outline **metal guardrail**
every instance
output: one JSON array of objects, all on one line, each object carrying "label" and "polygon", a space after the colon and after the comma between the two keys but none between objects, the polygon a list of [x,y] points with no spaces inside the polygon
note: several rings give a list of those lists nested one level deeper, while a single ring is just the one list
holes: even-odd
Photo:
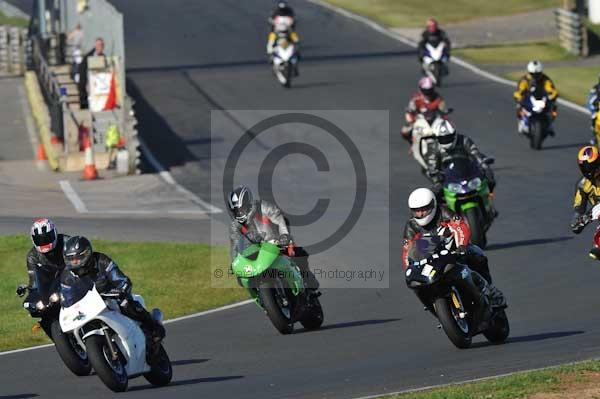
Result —
[{"label": "metal guardrail", "polygon": [[556,25],[561,46],[571,53],[582,56],[587,56],[589,52],[587,40],[587,30],[582,17],[577,13],[561,8],[559,8],[554,10]]},{"label": "metal guardrail", "polygon": [[67,91],[62,89],[57,77],[50,67],[48,62],[44,55],[44,41],[35,36],[31,38],[32,44],[32,57],[33,67],[40,83],[40,87],[49,111],[50,117],[50,125],[51,133],[64,142],[64,151],[68,154],[68,140],[65,140],[65,134],[66,118],[71,118],[76,125],[80,125],[74,114],[67,104]]}]

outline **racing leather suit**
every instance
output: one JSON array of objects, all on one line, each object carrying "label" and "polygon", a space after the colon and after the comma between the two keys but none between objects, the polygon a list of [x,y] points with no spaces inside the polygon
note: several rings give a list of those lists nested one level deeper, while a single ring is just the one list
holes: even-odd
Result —
[{"label": "racing leather suit", "polygon": [[[270,56],[273,52],[279,38],[278,34],[272,31],[268,34],[267,49],[267,54]],[[299,56],[299,47],[298,49],[299,42],[299,38],[298,34],[294,31],[285,32],[287,40],[296,45],[296,55]]]},{"label": "racing leather suit", "polygon": [[134,300],[131,294],[132,286],[131,280],[120,270],[118,266],[111,258],[104,254],[99,252],[94,252],[90,261],[92,264],[86,274],[78,276],[65,268],[61,276],[61,290],[69,290],[79,278],[90,278],[95,284],[97,291],[101,294],[111,293],[118,294],[121,301],[119,305],[123,314],[128,317],[141,323],[143,330],[152,334],[152,338],[157,341],[163,338],[165,334],[164,328],[160,322],[154,319],[148,311],[138,302]]},{"label": "racing leather suit", "polygon": [[546,75],[542,73],[537,83],[534,78],[531,74],[527,73],[519,81],[517,85],[517,90],[512,94],[515,100],[519,105],[523,100],[525,94],[533,84],[541,85],[548,96],[549,100],[553,102],[557,99],[558,95],[557,89],[551,79]]},{"label": "racing leather suit", "polygon": [[[63,244],[70,238],[68,235],[58,234],[55,248],[51,251],[45,254],[40,252],[34,247],[31,248],[26,257],[29,293],[24,299],[24,303],[29,303],[34,302],[32,298],[37,297],[39,291],[46,292],[50,289],[53,282],[60,278],[61,274],[65,267],[63,256]],[[43,313],[40,325],[46,334],[51,338],[51,324],[54,320],[51,318],[46,318]],[[19,295],[20,287],[16,290]]]},{"label": "racing leather suit", "polygon": [[56,247],[51,251],[45,254],[40,252],[33,246],[27,254],[27,271],[29,279],[29,286],[30,290],[39,290],[43,284],[45,289],[50,284],[59,277],[65,266],[63,255],[63,244],[71,237],[58,233]]},{"label": "racing leather suit", "polygon": [[[256,200],[246,222],[242,224],[233,219],[230,228],[230,250],[231,260],[233,261],[240,251],[240,247],[244,239],[254,243],[258,243],[264,241],[278,240],[280,236],[285,235],[290,236],[289,230],[286,220],[281,211],[276,205],[268,201],[262,200]],[[302,247],[294,246],[294,252],[293,256],[294,262],[299,268],[304,279],[305,285],[310,289],[318,289],[319,284],[314,275],[309,269],[308,260],[309,255]]]},{"label": "racing leather suit", "polygon": [[588,203],[593,207],[600,202],[600,179],[592,181],[584,177],[582,177],[578,182],[576,186],[573,205],[574,215],[571,224],[571,229],[575,234],[579,234],[584,228],[586,224],[584,223],[583,218],[587,210]]},{"label": "racing leather suit", "polygon": [[[506,304],[502,293],[493,285],[487,258],[479,247],[469,244],[470,238],[470,231],[468,226],[464,220],[453,214],[445,207],[439,206],[436,211],[436,214],[431,222],[425,226],[421,226],[412,218],[405,224],[402,257],[402,263],[404,271],[408,266],[408,254],[414,242],[424,235],[435,235],[445,237],[454,236],[456,245],[465,249],[464,254],[461,258],[470,268],[478,273],[489,283],[490,295],[495,306],[501,306]],[[426,304],[425,300],[419,296],[418,290],[417,295],[422,302]]]},{"label": "racing leather suit", "polygon": [[446,103],[442,96],[435,92],[431,98],[420,92],[416,92],[411,98],[406,109],[405,114],[406,125],[402,127],[401,132],[403,138],[412,143],[412,129],[418,115],[431,111],[439,111],[442,113],[447,113]]},{"label": "racing leather suit", "polygon": [[421,63],[425,54],[426,48],[426,44],[429,43],[436,47],[440,42],[444,42],[446,46],[446,51],[449,56],[451,48],[451,43],[445,31],[438,28],[436,32],[432,33],[426,30],[422,33],[420,42],[418,44],[418,56]]},{"label": "racing leather suit", "polygon": [[451,147],[446,149],[440,146],[438,152],[430,152],[425,160],[428,167],[427,173],[434,184],[435,192],[439,193],[441,189],[441,185],[443,181],[443,177],[441,171],[444,164],[452,159],[464,157],[476,160],[480,165],[484,172],[491,192],[493,192],[496,183],[492,169],[484,161],[486,157],[469,137],[457,133],[456,143]]}]

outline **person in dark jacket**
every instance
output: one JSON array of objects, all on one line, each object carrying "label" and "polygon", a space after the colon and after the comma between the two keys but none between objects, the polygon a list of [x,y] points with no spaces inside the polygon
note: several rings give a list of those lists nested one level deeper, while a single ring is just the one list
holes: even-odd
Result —
[{"label": "person in dark jacket", "polygon": [[440,42],[444,42],[446,46],[446,51],[449,56],[451,48],[451,43],[448,36],[444,30],[440,29],[437,21],[433,18],[429,18],[427,22],[426,28],[422,33],[420,42],[418,44],[418,54],[420,62],[422,62],[426,51],[426,44],[428,43],[434,46],[438,46]]},{"label": "person in dark jacket", "polygon": [[120,301],[120,307],[123,314],[128,317],[141,323],[142,328],[155,344],[159,342],[165,337],[165,330],[161,321],[156,319],[138,302],[131,296],[132,282],[120,269],[112,259],[103,253],[93,251],[91,243],[87,238],[80,236],[73,236],[66,241],[63,252],[65,267],[61,276],[61,290],[67,290],[76,285],[79,279],[88,278],[92,280],[100,294],[114,294]]},{"label": "person in dark jacket", "polygon": [[445,207],[438,206],[435,194],[427,188],[420,188],[413,191],[410,195],[408,201],[411,217],[406,223],[403,236],[402,266],[405,270],[408,266],[408,255],[414,242],[424,235],[448,237],[454,236],[456,246],[465,254],[461,257],[471,268],[477,272],[488,282],[493,306],[505,306],[505,300],[502,292],[493,285],[487,258],[479,247],[470,244],[470,231],[465,221]]},{"label": "person in dark jacket", "polygon": [[301,247],[294,245],[285,217],[276,205],[264,200],[254,200],[251,190],[246,186],[238,186],[229,195],[227,204],[232,220],[230,227],[231,261],[238,255],[241,240],[245,239],[253,243],[276,240],[280,246],[293,248],[292,256],[295,264],[299,267],[307,289],[317,290],[319,285],[318,281],[308,267],[308,253]]},{"label": "person in dark jacket", "polygon": [[441,170],[444,164],[451,159],[460,158],[467,158],[475,160],[484,171],[491,193],[494,190],[496,183],[494,174],[489,164],[486,162],[487,158],[469,137],[457,133],[455,126],[448,120],[440,120],[434,123],[433,130],[437,138],[439,146],[439,151],[428,153],[425,161],[428,167],[427,174],[434,184],[434,187],[439,188],[443,181]]},{"label": "person in dark jacket", "polygon": [[[29,292],[23,303],[33,303],[33,298],[37,298],[40,292],[48,293],[50,288],[59,278],[65,266],[63,258],[63,244],[70,236],[60,234],[52,220],[44,218],[35,221],[31,227],[30,234],[33,245],[26,257],[26,265],[28,277],[28,286],[22,285],[18,286],[16,292],[18,296],[24,296],[26,292]],[[50,338],[50,324],[53,320],[46,320],[43,316],[40,325]]]},{"label": "person in dark jacket", "polygon": [[105,48],[104,40],[101,38],[97,38],[95,42],[95,47],[85,55],[82,61],[79,65],[79,78],[78,87],[80,103],[80,109],[88,109],[89,104],[88,101],[88,59],[91,57],[102,56],[106,57],[104,52]]}]

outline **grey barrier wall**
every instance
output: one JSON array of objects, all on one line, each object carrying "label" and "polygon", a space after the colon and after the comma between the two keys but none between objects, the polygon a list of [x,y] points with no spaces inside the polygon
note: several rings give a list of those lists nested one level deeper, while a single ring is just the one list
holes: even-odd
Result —
[{"label": "grey barrier wall", "polygon": [[556,24],[559,36],[560,43],[563,48],[567,49],[570,53],[582,56],[587,56],[589,52],[587,40],[587,30],[582,17],[578,13],[565,9],[559,8],[555,10]]}]

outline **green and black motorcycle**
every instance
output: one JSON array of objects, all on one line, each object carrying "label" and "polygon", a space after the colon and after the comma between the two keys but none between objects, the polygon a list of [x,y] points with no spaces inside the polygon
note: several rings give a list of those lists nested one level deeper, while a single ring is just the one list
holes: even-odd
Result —
[{"label": "green and black motorcycle", "polygon": [[301,271],[291,258],[284,253],[289,247],[282,248],[275,241],[264,241],[260,243],[251,243],[243,237],[238,244],[238,254],[232,262],[232,270],[242,286],[248,290],[251,296],[265,312],[277,330],[283,334],[292,334],[295,322],[299,322],[308,330],[319,329],[323,322],[323,311],[318,296],[315,292],[305,288],[305,283]]},{"label": "green and black motorcycle", "polygon": [[[484,249],[487,243],[486,232],[490,227],[494,218],[492,202],[488,182],[481,168],[476,161],[466,158],[455,158],[443,164],[443,195],[448,208],[453,212],[463,217],[469,225],[471,232],[471,242]],[[484,161],[489,165],[494,162],[493,158],[488,158]]]}]

